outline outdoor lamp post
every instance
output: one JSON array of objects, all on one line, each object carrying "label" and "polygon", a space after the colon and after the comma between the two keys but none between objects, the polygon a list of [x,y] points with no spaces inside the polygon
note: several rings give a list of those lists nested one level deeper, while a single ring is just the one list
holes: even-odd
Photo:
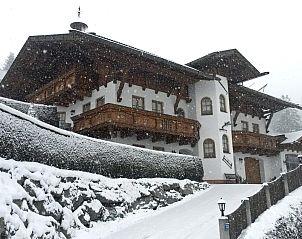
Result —
[{"label": "outdoor lamp post", "polygon": [[218,205],[220,212],[221,210],[221,215],[223,218],[224,214],[225,208],[226,203],[222,198],[218,201]]}]

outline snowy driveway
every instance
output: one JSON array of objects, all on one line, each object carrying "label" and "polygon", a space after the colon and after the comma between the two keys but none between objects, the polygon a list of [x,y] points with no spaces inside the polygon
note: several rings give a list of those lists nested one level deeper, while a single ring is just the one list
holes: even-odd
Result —
[{"label": "snowy driveway", "polygon": [[252,195],[261,188],[261,185],[236,185],[229,184],[227,185],[212,185],[208,191],[192,198],[192,199],[173,207],[173,205],[165,210],[158,214],[147,217],[131,225],[104,238],[105,239],[214,239],[219,238],[218,225],[218,218],[220,213],[218,209],[217,202],[222,196],[227,203],[226,206],[226,214],[230,213],[238,207],[242,198]]}]

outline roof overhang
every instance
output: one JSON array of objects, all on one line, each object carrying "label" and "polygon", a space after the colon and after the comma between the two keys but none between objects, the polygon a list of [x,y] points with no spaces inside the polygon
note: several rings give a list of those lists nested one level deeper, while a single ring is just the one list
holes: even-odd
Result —
[{"label": "roof overhang", "polygon": [[[2,82],[2,88],[0,91],[1,96],[13,98],[19,100],[24,100],[26,95],[30,94],[38,88],[54,79],[59,74],[58,69],[61,69],[77,62],[79,58],[83,61],[88,64],[102,58],[109,58],[117,68],[127,65],[133,65],[132,60],[135,60],[142,69],[146,62],[158,69],[162,69],[166,72],[174,73],[178,76],[182,76],[192,83],[204,79],[213,81],[213,77],[208,75],[188,66],[179,64],[138,49],[126,45],[100,36],[75,30],[72,30],[68,34],[30,36],[17,56],[11,67],[5,76]],[[121,56],[118,60],[114,59],[114,53]]]},{"label": "roof overhang", "polygon": [[238,111],[246,109],[250,109],[260,110],[265,113],[266,112],[274,113],[282,110],[288,108],[293,108],[297,109],[302,110],[302,106],[289,102],[280,99],[246,87],[239,85],[230,84],[229,86],[230,104],[231,108]]},{"label": "roof overhang", "polygon": [[266,72],[260,73],[241,53],[236,49],[229,50],[221,51],[211,53],[205,56],[195,60],[187,64],[187,65],[197,69],[208,74],[216,74],[227,77],[231,83],[240,83],[246,81],[263,76],[270,73]]}]

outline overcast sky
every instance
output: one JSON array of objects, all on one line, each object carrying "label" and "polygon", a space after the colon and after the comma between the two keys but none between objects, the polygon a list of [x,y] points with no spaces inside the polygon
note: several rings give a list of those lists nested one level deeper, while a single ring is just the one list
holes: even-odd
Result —
[{"label": "overcast sky", "polygon": [[0,40],[0,66],[11,51],[17,54],[25,42],[28,36],[33,35],[64,33],[68,32],[70,22],[76,18],[79,4],[82,10],[82,18],[88,25],[90,30],[100,35],[150,52],[173,61],[184,64],[212,52],[229,49],[236,48],[261,72],[270,71],[269,75],[245,84],[257,90],[267,83],[265,93],[278,97],[287,93],[294,102],[302,104],[302,25],[302,2],[298,0],[285,1],[271,0],[213,0],[209,1],[203,0],[154,0],[150,1],[134,0],[91,0],[87,1],[75,0],[2,0],[0,4],[0,21],[2,30]]}]

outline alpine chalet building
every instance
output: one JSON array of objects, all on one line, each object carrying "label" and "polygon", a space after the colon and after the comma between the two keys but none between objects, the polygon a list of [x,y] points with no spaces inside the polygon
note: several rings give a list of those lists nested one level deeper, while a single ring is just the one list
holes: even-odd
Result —
[{"label": "alpine chalet building", "polygon": [[268,181],[279,175],[280,172],[286,170],[286,155],[290,154],[292,158],[301,153],[300,144],[281,144],[286,140],[286,136],[273,136],[269,134],[269,125],[274,113],[289,107],[302,109],[302,107],[244,87],[241,83],[268,74],[261,73],[243,56],[236,49],[212,53],[185,65],[181,65],[141,50],[100,36],[93,33],[85,32],[87,25],[81,22],[75,22],[71,24],[72,29],[66,34],[30,36],[1,83],[0,96],[34,103],[57,106],[59,126],[78,133],[119,143],[156,150],[199,156],[203,162],[205,176],[204,180],[214,183],[220,183],[228,181],[245,181],[249,183],[258,183]]}]

